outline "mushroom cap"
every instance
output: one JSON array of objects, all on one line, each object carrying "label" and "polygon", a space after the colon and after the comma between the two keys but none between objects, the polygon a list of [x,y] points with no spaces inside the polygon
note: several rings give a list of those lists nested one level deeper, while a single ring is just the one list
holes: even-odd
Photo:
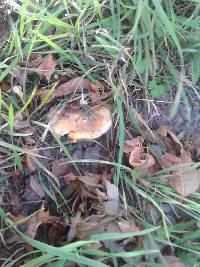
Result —
[{"label": "mushroom cap", "polygon": [[63,112],[58,116],[53,119],[49,126],[50,130],[55,134],[60,137],[67,133],[70,139],[75,141],[82,140],[90,140],[95,139],[101,136],[109,130],[112,124],[112,117],[111,112],[109,108],[102,105],[94,107],[87,111],[81,109],[77,110],[70,109]]}]

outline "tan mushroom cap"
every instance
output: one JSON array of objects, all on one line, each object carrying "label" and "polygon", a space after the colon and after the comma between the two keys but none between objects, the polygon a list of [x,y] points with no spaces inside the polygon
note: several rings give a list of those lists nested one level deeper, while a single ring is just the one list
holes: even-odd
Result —
[{"label": "tan mushroom cap", "polygon": [[52,124],[50,126],[50,130],[58,136],[60,137],[68,133],[69,138],[74,141],[83,140],[90,140],[95,139],[101,136],[109,130],[112,124],[112,117],[111,112],[109,108],[102,105],[93,107],[88,111],[81,110],[75,110],[71,109],[64,112],[58,117],[54,119]]}]

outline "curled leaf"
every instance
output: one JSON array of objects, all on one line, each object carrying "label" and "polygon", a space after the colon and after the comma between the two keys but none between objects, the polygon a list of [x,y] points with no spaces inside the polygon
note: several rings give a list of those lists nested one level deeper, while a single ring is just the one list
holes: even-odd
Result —
[{"label": "curled leaf", "polygon": [[200,169],[188,170],[191,165],[192,162],[190,154],[189,154],[185,151],[184,151],[180,158],[173,155],[169,153],[167,153],[161,157],[161,165],[163,169],[172,167],[177,165],[177,167],[170,171],[171,176],[169,179],[169,183],[181,196],[186,197],[199,190],[200,186]]},{"label": "curled leaf", "polygon": [[154,170],[154,168],[151,168],[155,165],[155,161],[152,155],[147,153],[143,152],[144,149],[141,147],[135,147],[132,151],[130,155],[129,160],[130,165],[134,167],[135,169],[139,171],[141,176],[151,175],[152,174],[152,170]]},{"label": "curled leaf", "polygon": [[41,64],[37,67],[37,73],[39,74],[40,78],[41,78],[45,77],[47,80],[49,82],[52,75],[55,71],[56,64],[53,58],[53,57],[49,56],[51,57],[48,57],[44,59],[43,60]]}]

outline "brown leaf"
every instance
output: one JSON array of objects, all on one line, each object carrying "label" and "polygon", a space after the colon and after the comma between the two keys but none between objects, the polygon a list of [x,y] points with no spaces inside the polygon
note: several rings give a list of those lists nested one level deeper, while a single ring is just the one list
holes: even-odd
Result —
[{"label": "brown leaf", "polygon": [[29,219],[28,219],[27,223],[27,227],[26,234],[30,237],[34,239],[37,233],[37,231],[38,227],[42,224],[52,224],[57,223],[57,221],[56,217],[50,215],[48,211],[46,212],[45,213],[43,206],[42,209],[41,209],[36,213]]},{"label": "brown leaf", "polygon": [[143,152],[144,149],[141,147],[135,147],[132,151],[130,155],[129,160],[130,165],[134,167],[138,172],[139,170],[140,175],[143,176],[154,174],[151,172],[154,171],[155,168],[151,168],[155,165],[155,161],[152,155]]},{"label": "brown leaf", "polygon": [[107,194],[108,201],[104,202],[104,207],[106,214],[111,215],[118,215],[119,213],[119,191],[117,187],[113,184],[109,183],[111,182],[107,180],[105,182],[106,186]]},{"label": "brown leaf", "polygon": [[87,185],[93,186],[97,186],[102,180],[102,176],[101,174],[97,174],[86,172],[85,172],[83,176],[78,176],[78,179],[82,182]]},{"label": "brown leaf", "polygon": [[176,153],[175,149],[176,150],[180,151],[181,154],[183,151],[183,146],[179,139],[178,138],[168,127],[164,125],[160,125],[158,129],[155,131],[158,133],[164,137],[165,137],[165,140],[166,146],[170,147],[168,148],[169,151],[169,148],[171,149],[170,145],[171,146],[172,144],[172,151],[173,149],[175,153]]},{"label": "brown leaf", "polygon": [[72,93],[76,91],[81,89],[88,88],[88,87],[90,83],[89,79],[81,78],[83,77],[78,77],[73,79],[72,79],[67,82],[66,82],[62,84],[56,89],[54,93],[54,97],[57,97],[67,95]]},{"label": "brown leaf", "polygon": [[142,149],[143,143],[143,138],[140,136],[137,137],[130,140],[125,140],[124,143],[124,152],[127,153],[131,153],[135,147],[141,147]]},{"label": "brown leaf", "polygon": [[53,174],[57,177],[59,178],[60,177],[64,176],[71,170],[72,166],[72,164],[65,163],[67,160],[67,158],[65,158],[61,159],[52,161],[52,165],[51,169]]},{"label": "brown leaf", "polygon": [[[37,164],[34,162],[28,154],[28,152],[25,156],[25,160],[24,164],[26,169],[31,172],[37,170],[38,168]],[[40,155],[40,153],[37,147],[35,146],[36,147],[32,147],[31,153],[35,155],[35,156]]]},{"label": "brown leaf", "polygon": [[47,80],[49,82],[52,75],[55,71],[56,64],[53,58],[53,57],[49,56],[51,57],[48,57],[44,59],[43,60],[41,64],[37,67],[37,72],[40,77],[41,78],[45,77]]},{"label": "brown leaf", "polygon": [[31,175],[30,178],[30,186],[40,198],[42,198],[46,195],[45,194],[43,190],[40,185],[35,178],[35,176]]},{"label": "brown leaf", "polygon": [[118,222],[118,225],[122,233],[132,232],[136,232],[140,230],[138,226],[137,227],[135,223],[130,223],[124,220],[122,220]]},{"label": "brown leaf", "polygon": [[[72,79],[62,84],[56,88],[54,92],[50,95],[46,101],[48,103],[54,99],[55,97],[59,97],[68,95],[72,93],[76,92],[76,90],[80,90],[88,87],[90,83],[89,79],[86,79],[81,77],[77,77],[77,78]],[[45,99],[45,98],[49,92],[48,90],[44,90],[40,93],[40,97],[42,100]]]},{"label": "brown leaf", "polygon": [[30,124],[28,120],[23,120],[23,117],[21,113],[19,113],[15,115],[14,124],[14,129],[16,130],[20,130],[26,128],[27,128],[31,125]]},{"label": "brown leaf", "polygon": [[169,183],[181,196],[186,197],[199,190],[200,184],[200,169],[188,170],[191,165],[192,162],[191,157],[189,152],[185,151],[184,151],[179,159],[178,157],[177,157],[171,154],[167,153],[161,157],[161,162],[160,162],[163,169],[182,164],[183,165],[184,163],[184,166],[178,166],[169,173],[173,176],[169,178]]},{"label": "brown leaf", "polygon": [[108,223],[109,222],[113,220],[113,217],[107,217],[100,215],[91,215],[91,216],[86,218],[85,220],[81,220],[79,224],[77,226],[76,232],[76,236],[80,239],[84,239],[88,238],[92,235],[104,232],[105,227]]},{"label": "brown leaf", "polygon": [[109,97],[110,95],[111,97],[111,93],[110,91],[106,91],[105,88],[104,84],[101,82],[99,81],[95,84],[90,83],[89,88],[88,88],[90,96],[92,103],[96,103],[100,102],[105,99]]},{"label": "brown leaf", "polygon": [[5,78],[4,80],[0,82],[0,87],[2,92],[6,92],[9,88],[10,86],[7,80]]},{"label": "brown leaf", "polygon": [[186,197],[199,190],[200,186],[200,169],[196,169],[194,170],[187,172],[189,173],[184,173],[179,175],[175,174],[175,176],[170,178],[169,181],[170,184],[181,196]]},{"label": "brown leaf", "polygon": [[172,256],[164,256],[165,259],[169,267],[186,267],[186,265],[184,265],[178,257]]}]

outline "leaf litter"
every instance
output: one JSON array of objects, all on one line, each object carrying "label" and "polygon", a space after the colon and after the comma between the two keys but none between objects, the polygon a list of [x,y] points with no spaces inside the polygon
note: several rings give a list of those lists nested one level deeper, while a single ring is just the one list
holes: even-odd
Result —
[{"label": "leaf litter", "polygon": [[[113,132],[112,97],[111,91],[107,84],[99,81],[95,84],[88,79],[81,77],[76,77],[71,79],[67,77],[65,82],[55,87],[54,91],[49,96],[49,89],[40,88],[39,97],[35,103],[48,95],[44,109],[34,116],[45,121],[48,131],[70,146],[68,156],[61,149],[56,147],[51,134],[45,133],[45,137],[41,142],[42,130],[34,126],[21,114],[15,117],[14,126],[15,132],[19,134],[29,133],[31,134],[23,138],[23,147],[30,151],[32,156],[26,154],[21,158],[24,171],[10,171],[7,190],[1,196],[1,202],[7,205],[7,210],[14,222],[19,223],[18,229],[34,239],[51,243],[58,246],[78,240],[89,238],[96,233],[122,233],[137,232],[143,229],[141,222],[129,218],[122,208],[121,193],[121,188],[113,184],[114,168],[101,162],[114,159],[114,145],[110,137]],[[138,182],[148,190],[152,184],[151,178],[159,179],[158,172],[165,172],[165,183],[179,195],[181,199],[191,196],[200,189],[200,170],[193,167],[194,163],[190,154],[179,139],[168,126],[162,125],[156,129],[152,129],[138,111],[136,117],[144,129],[142,134],[125,140],[123,160],[128,167],[132,169],[139,174],[132,180],[133,184]],[[112,240],[108,242],[98,242],[98,248],[104,251],[123,252],[132,251],[139,248],[142,244],[142,239],[135,237],[131,238]],[[30,66],[36,67],[39,80],[46,79],[49,84],[54,79],[53,75],[58,66],[52,56],[43,58],[33,56],[30,60]],[[21,87],[14,86],[13,93],[17,96],[19,103],[24,101]],[[181,263],[178,258],[171,256],[165,256],[169,265],[174,266]],[[57,189],[52,181],[47,179],[46,170],[50,172],[56,180]],[[132,196],[134,209],[139,213],[139,207],[137,207],[137,199]],[[67,104],[61,108],[57,108],[64,98]],[[134,263],[123,256],[124,263],[130,264]],[[146,216],[152,209],[147,205]],[[49,149],[43,149],[47,144],[51,144]],[[33,160],[33,157],[37,158],[40,164]],[[15,238],[15,246],[20,240]],[[158,220],[154,220],[153,224],[158,224]],[[89,162],[96,159],[100,162]],[[97,243],[91,246],[92,250]],[[56,200],[56,204],[52,199]]]}]

